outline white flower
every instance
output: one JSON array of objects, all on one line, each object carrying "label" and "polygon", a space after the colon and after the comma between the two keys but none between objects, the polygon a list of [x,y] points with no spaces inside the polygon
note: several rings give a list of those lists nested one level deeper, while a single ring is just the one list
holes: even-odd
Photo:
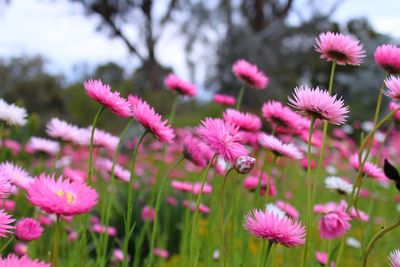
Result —
[{"label": "white flower", "polygon": [[339,177],[334,176],[330,176],[325,179],[325,184],[326,188],[337,191],[338,193],[343,194],[349,194],[351,193],[353,188],[352,184],[351,184]]},{"label": "white flower", "polygon": [[0,119],[10,125],[24,126],[27,122],[26,118],[27,116],[27,112],[25,108],[19,107],[13,104],[9,104],[7,103],[2,99],[0,99]]},{"label": "white flower", "polygon": [[270,203],[266,204],[266,209],[269,213],[273,213],[281,219],[285,217],[287,217],[284,211],[282,210],[274,204],[273,203]]},{"label": "white flower", "polygon": [[346,244],[351,247],[359,249],[360,247],[361,249],[361,245],[360,241],[353,237],[348,237],[346,241]]}]

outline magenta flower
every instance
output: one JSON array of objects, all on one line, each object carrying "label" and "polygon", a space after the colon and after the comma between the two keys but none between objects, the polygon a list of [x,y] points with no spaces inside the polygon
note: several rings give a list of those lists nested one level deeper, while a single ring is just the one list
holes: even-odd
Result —
[{"label": "magenta flower", "polygon": [[133,116],[144,128],[150,132],[160,141],[164,143],[171,143],[175,137],[174,132],[170,125],[168,125],[168,120],[162,121],[162,117],[158,114],[155,111],[148,103],[136,96],[128,95],[128,100],[131,104],[133,108]]},{"label": "magenta flower", "polygon": [[243,156],[248,154],[247,149],[240,143],[241,137],[238,132],[238,129],[231,124],[225,122],[221,119],[206,118],[206,119],[202,121],[200,126],[196,128],[196,132],[210,147],[216,153],[222,156],[224,159],[233,163],[238,157]]},{"label": "magenta flower", "polygon": [[201,167],[205,167],[211,159],[212,157],[212,153],[209,147],[205,144],[199,139],[193,136],[189,135],[184,140],[184,148],[183,153],[186,159],[190,160],[192,162],[197,166]]},{"label": "magenta flower", "polygon": [[400,250],[398,249],[395,250],[390,253],[388,258],[391,265],[391,267],[400,267]]},{"label": "magenta flower", "polygon": [[23,256],[20,258],[13,254],[9,254],[7,257],[1,258],[0,259],[0,267],[50,267],[50,264],[42,261],[37,260],[33,260],[27,257],[28,256]]},{"label": "magenta flower", "polygon": [[[366,161],[363,167],[362,174],[372,178],[380,182],[387,183],[390,181],[385,175],[383,170],[381,168],[374,164],[370,162]],[[355,154],[350,157],[349,161],[354,170],[358,171],[359,167],[359,159],[357,154]]]},{"label": "magenta flower", "polygon": [[177,76],[171,73],[166,77],[164,81],[164,85],[169,89],[175,91],[176,91],[180,94],[188,96],[195,96],[197,92],[196,86],[190,83],[183,80]]},{"label": "magenta flower", "polygon": [[305,240],[305,229],[302,225],[300,221],[293,220],[285,216],[281,217],[274,212],[266,210],[264,211],[255,209],[245,215],[244,222],[244,228],[249,232],[255,236],[261,238],[266,239],[270,241],[278,243],[288,247],[292,247],[304,244]]},{"label": "magenta flower", "polygon": [[18,221],[15,226],[15,236],[18,240],[25,241],[32,241],[37,239],[41,236],[44,229],[41,226],[39,222],[31,218],[25,218]]},{"label": "magenta flower", "polygon": [[261,122],[260,118],[256,115],[251,113],[246,113],[238,111],[234,109],[227,109],[223,114],[223,119],[227,122],[237,127],[242,130],[254,132],[260,130],[262,125]]},{"label": "magenta flower", "polygon": [[110,86],[106,84],[103,84],[101,80],[94,80],[90,79],[83,84],[86,91],[89,97],[98,102],[110,110],[115,114],[121,117],[127,117],[131,116],[132,108],[128,101],[125,98],[121,97],[119,92],[112,92]]},{"label": "magenta flower", "polygon": [[300,215],[296,208],[291,205],[291,204],[284,202],[280,200],[278,200],[275,204],[278,208],[282,210],[287,216],[293,219],[297,219],[301,216]]},{"label": "magenta flower", "polygon": [[4,210],[0,210],[0,237],[7,237],[7,234],[12,232],[11,231],[15,229],[15,227],[10,225],[16,221],[10,216],[12,215],[7,214]]},{"label": "magenta flower", "polygon": [[280,156],[289,157],[287,158],[295,159],[299,160],[303,158],[303,154],[292,144],[285,144],[275,137],[271,135],[268,135],[264,133],[260,133],[258,137],[258,141],[261,146],[267,149],[272,151],[275,155]]},{"label": "magenta flower", "polygon": [[[392,111],[399,109],[400,109],[400,105],[393,101],[392,100],[389,104],[389,110]],[[398,121],[400,121],[400,111],[396,111],[393,116],[393,118],[397,120]]]},{"label": "magenta flower", "polygon": [[[327,265],[328,261],[328,253],[324,252],[316,251],[315,254],[316,259],[318,262],[319,263],[323,266]],[[335,267],[335,263],[331,262],[331,267]]]},{"label": "magenta flower", "polygon": [[141,216],[142,220],[147,221],[153,221],[154,219],[155,213],[155,209],[151,207],[147,206],[143,207],[143,208],[141,212]]},{"label": "magenta flower", "polygon": [[153,254],[154,252],[154,255],[165,259],[169,257],[169,252],[167,250],[159,248],[155,248]]},{"label": "magenta flower", "polygon": [[74,181],[63,180],[61,175],[56,181],[53,176],[49,176],[42,174],[37,178],[36,178],[27,191],[27,197],[30,202],[44,211],[51,214],[53,213],[66,216],[76,215],[89,212],[98,202],[98,195],[95,190],[83,183]]},{"label": "magenta flower", "polygon": [[387,72],[390,74],[400,74],[400,48],[394,45],[390,44],[385,44],[377,47],[374,54],[375,62],[379,65]]},{"label": "magenta flower", "polygon": [[328,62],[336,60],[338,65],[360,65],[364,56],[365,58],[365,52],[362,46],[359,41],[348,35],[346,35],[339,33],[327,32],[325,33],[321,33],[316,39],[315,50],[320,53],[322,59],[326,59]]},{"label": "magenta flower", "polygon": [[300,86],[295,88],[295,92],[292,98],[289,97],[289,103],[300,112],[306,115],[317,118],[317,119],[326,120],[331,123],[339,125],[345,123],[349,110],[348,106],[344,106],[344,103],[342,99],[339,99],[335,96],[330,96],[328,91],[324,90],[320,90],[318,87],[314,89],[310,88],[307,86]]},{"label": "magenta flower", "polygon": [[349,215],[344,211],[340,209],[336,209],[324,215],[319,219],[318,224],[321,238],[330,239],[338,238],[342,236],[351,228],[351,224],[349,222],[351,219]]},{"label": "magenta flower", "polygon": [[232,70],[235,76],[244,83],[249,86],[254,88],[255,89],[264,89],[268,84],[268,77],[257,68],[257,66],[251,64],[245,60],[241,59],[234,63]]},{"label": "magenta flower", "polygon": [[[267,185],[269,185],[268,194],[271,196],[275,196],[277,195],[277,191],[275,183],[273,179],[269,177],[268,176],[267,174],[263,173],[261,180],[261,188],[260,195],[264,195],[268,192],[266,192],[267,188]],[[260,173],[256,173],[256,175],[251,175],[246,177],[243,182],[243,186],[247,189],[251,191],[253,191],[257,189],[259,182]]]},{"label": "magenta flower", "polygon": [[389,97],[393,100],[400,100],[400,78],[393,76],[386,78],[384,82],[386,83],[385,84],[388,89],[389,90],[385,90],[384,94]]},{"label": "magenta flower", "polygon": [[213,98],[213,99],[215,103],[227,106],[234,106],[236,103],[236,98],[232,96],[221,94],[215,94]]}]

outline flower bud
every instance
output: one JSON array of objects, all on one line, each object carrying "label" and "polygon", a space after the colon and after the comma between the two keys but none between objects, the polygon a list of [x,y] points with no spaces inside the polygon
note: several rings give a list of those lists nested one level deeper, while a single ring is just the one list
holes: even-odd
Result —
[{"label": "flower bud", "polygon": [[256,161],[256,159],[249,156],[242,156],[238,158],[237,158],[235,163],[234,166],[238,173],[242,174],[246,174],[250,172],[254,166]]}]

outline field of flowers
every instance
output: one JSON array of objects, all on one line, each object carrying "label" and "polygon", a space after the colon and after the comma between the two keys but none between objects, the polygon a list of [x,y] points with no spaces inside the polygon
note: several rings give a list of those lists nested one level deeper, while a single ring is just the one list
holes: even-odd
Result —
[{"label": "field of flowers", "polygon": [[[400,216],[400,175],[398,171],[400,148],[398,125],[400,118],[400,77],[400,48],[390,44],[377,46],[374,55],[367,55],[359,41],[346,34],[327,32],[316,37],[315,51],[331,68],[329,84],[316,87],[301,84],[296,87],[285,103],[267,98],[257,114],[246,112],[240,107],[247,90],[268,90],[269,78],[255,66],[241,58],[231,67],[241,91],[237,97],[220,94],[214,94],[214,102],[227,108],[216,118],[204,118],[194,127],[176,128],[174,121],[180,98],[196,97],[196,86],[170,73],[163,82],[172,95],[172,111],[164,118],[144,100],[135,95],[123,96],[114,88],[96,77],[83,83],[82,94],[87,94],[87,101],[97,101],[99,108],[97,114],[86,114],[94,119],[90,127],[74,125],[60,118],[51,119],[44,130],[47,136],[24,136],[23,128],[29,119],[29,111],[0,99],[0,205],[0,267],[30,267],[181,266],[400,266],[399,234]],[[373,57],[382,70],[382,86],[376,90],[376,111],[370,110],[371,122],[360,122],[351,117],[351,103],[346,103],[335,91],[335,70],[359,66],[364,57]],[[126,128],[117,136],[95,127],[104,112],[111,112],[116,116],[126,118]],[[391,100],[389,107],[382,104],[385,97]]]}]

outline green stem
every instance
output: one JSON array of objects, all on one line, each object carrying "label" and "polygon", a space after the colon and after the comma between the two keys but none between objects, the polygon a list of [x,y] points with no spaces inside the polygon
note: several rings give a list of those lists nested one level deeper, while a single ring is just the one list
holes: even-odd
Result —
[{"label": "green stem", "polygon": [[311,226],[312,201],[311,182],[311,145],[313,129],[315,122],[316,118],[312,116],[310,124],[308,140],[307,157],[307,209],[306,230],[306,241],[304,250],[303,254],[302,267],[304,267],[307,265],[308,255],[309,246],[310,242]]},{"label": "green stem", "polygon": [[194,246],[196,231],[197,222],[198,218],[199,208],[201,201],[202,198],[204,185],[210,168],[212,164],[216,158],[218,154],[214,154],[212,158],[209,162],[206,168],[202,178],[202,182],[201,186],[200,191],[197,198],[196,205],[193,218],[192,225],[190,243],[190,261],[195,260],[194,255]]},{"label": "green stem", "polygon": [[267,179],[266,194],[266,203],[268,203],[270,194],[269,193],[270,187],[272,176],[273,169],[276,163],[278,156],[278,155],[274,153],[273,159],[271,165],[270,173]]},{"label": "green stem", "polygon": [[333,84],[334,76],[336,65],[336,60],[335,60],[332,62],[331,69],[329,83],[328,92],[329,90],[329,95],[332,95],[333,88]]},{"label": "green stem", "polygon": [[221,241],[221,252],[223,261],[223,265],[224,267],[226,266],[227,258],[227,251],[225,242],[225,238],[224,233],[225,233],[224,228],[225,230],[224,223],[224,198],[225,190],[227,179],[231,171],[235,169],[234,168],[230,168],[226,173],[224,177],[221,194],[220,216],[220,221]]},{"label": "green stem", "polygon": [[257,187],[255,191],[254,202],[253,201],[253,206],[258,206],[258,204],[260,196],[262,181],[263,174],[265,171],[265,170],[267,163],[267,159],[265,158],[262,166],[259,178]]},{"label": "green stem", "polygon": [[175,95],[174,99],[168,119],[169,124],[172,126],[173,122],[174,121],[177,107],[177,105],[179,97],[178,95]]},{"label": "green stem", "polygon": [[59,253],[59,248],[60,230],[60,219],[58,215],[57,218],[55,225],[54,235],[53,246],[52,263],[52,267],[57,267],[58,263]]},{"label": "green stem", "polygon": [[154,259],[154,254],[155,240],[158,224],[158,212],[160,208],[161,198],[163,194],[165,185],[167,184],[169,176],[184,159],[184,158],[183,154],[175,163],[164,177],[161,182],[160,187],[158,190],[155,207],[155,211],[153,227],[151,235],[151,239],[149,256],[149,260],[147,264],[147,266],[151,267],[153,263]]},{"label": "green stem", "polygon": [[7,242],[0,248],[0,255],[3,251],[3,250],[7,248],[10,243],[14,240],[14,236],[11,236]]},{"label": "green stem", "polygon": [[380,231],[372,238],[367,247],[367,250],[363,259],[363,265],[361,266],[365,267],[367,266],[368,258],[371,252],[374,247],[375,243],[380,239],[388,232],[396,228],[400,225],[400,216],[397,221],[388,227],[386,228],[382,228],[382,230]]},{"label": "green stem", "polygon": [[245,90],[245,86],[243,85],[240,90],[239,94],[237,98],[236,107],[234,107],[238,110],[240,110],[241,104]]},{"label": "green stem", "polygon": [[132,234],[132,226],[133,204],[133,181],[135,174],[135,164],[138,151],[141,143],[148,132],[148,130],[145,130],[139,139],[134,149],[130,165],[130,177],[128,186],[127,207],[125,219],[125,234],[123,246],[123,250],[124,258],[122,266],[127,267],[128,265],[128,250],[130,238]]},{"label": "green stem", "polygon": [[267,244],[266,253],[263,264],[262,266],[265,267],[267,263],[270,252],[272,247],[274,243],[273,241],[269,240]]}]

